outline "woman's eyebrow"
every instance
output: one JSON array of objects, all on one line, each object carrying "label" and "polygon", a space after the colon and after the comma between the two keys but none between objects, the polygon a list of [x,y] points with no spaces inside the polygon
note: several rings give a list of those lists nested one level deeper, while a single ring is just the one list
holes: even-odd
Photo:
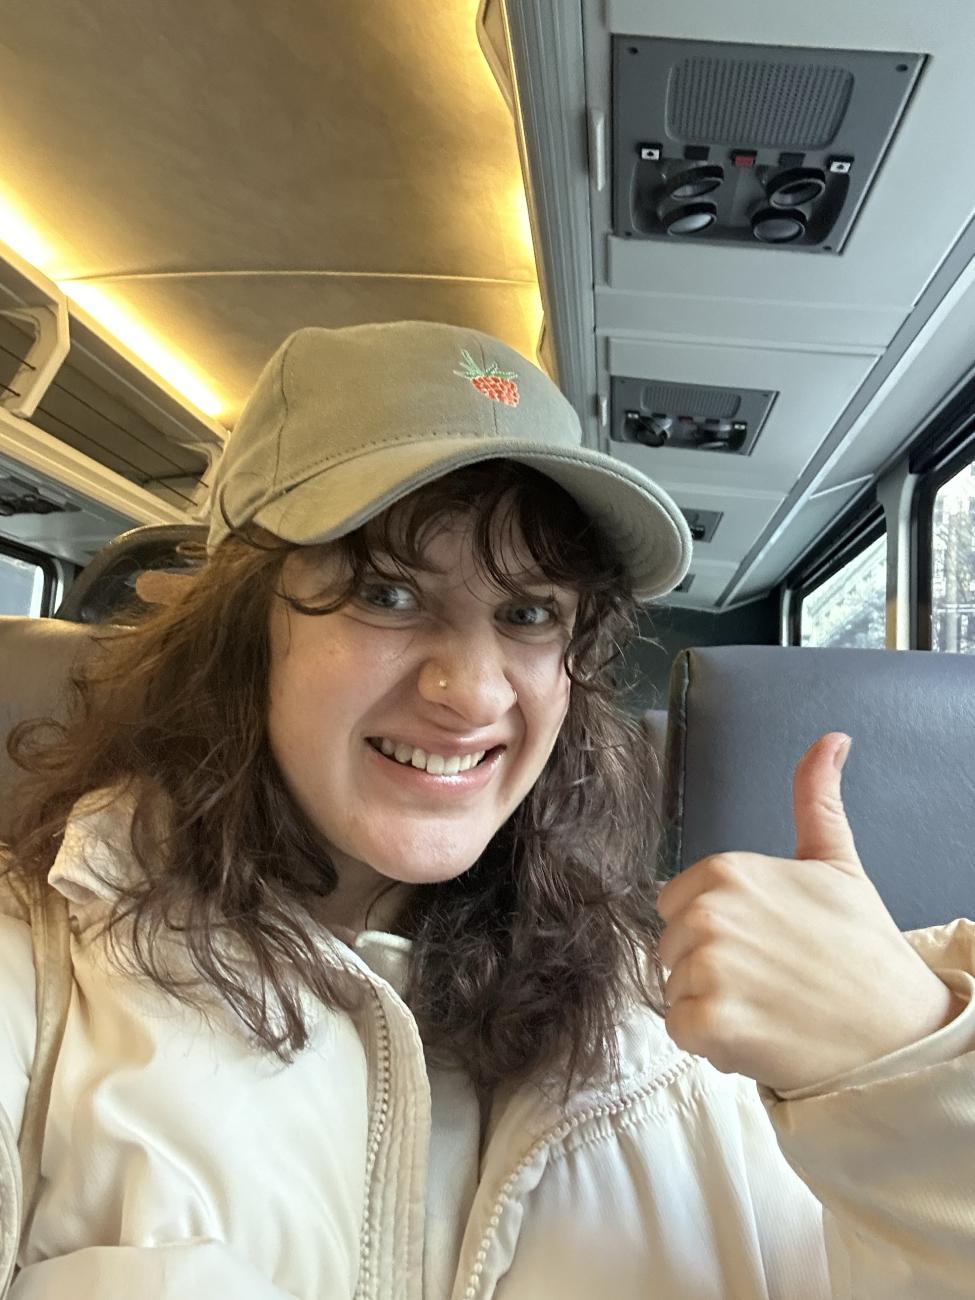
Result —
[{"label": "woman's eyebrow", "polygon": [[370,554],[366,568],[391,577],[409,578],[415,575],[431,574],[438,575],[446,574],[447,570],[435,565],[430,561],[421,559],[419,563],[409,563],[389,553],[380,551]]}]

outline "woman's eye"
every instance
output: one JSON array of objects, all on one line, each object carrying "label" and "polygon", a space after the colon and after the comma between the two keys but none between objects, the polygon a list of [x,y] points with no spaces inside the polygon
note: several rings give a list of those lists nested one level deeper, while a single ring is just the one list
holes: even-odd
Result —
[{"label": "woman's eye", "polygon": [[543,627],[549,627],[557,621],[557,611],[546,605],[537,605],[529,604],[511,606],[505,611],[509,622],[515,626],[528,628]]},{"label": "woman's eye", "polygon": [[371,608],[397,612],[412,610],[415,606],[415,596],[410,588],[402,585],[380,582],[369,582],[359,587],[358,598],[361,603]]}]

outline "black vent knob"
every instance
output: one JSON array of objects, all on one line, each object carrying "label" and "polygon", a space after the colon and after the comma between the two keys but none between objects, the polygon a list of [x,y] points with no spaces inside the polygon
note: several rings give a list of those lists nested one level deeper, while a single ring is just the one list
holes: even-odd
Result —
[{"label": "black vent knob", "polygon": [[755,237],[763,242],[775,244],[788,243],[800,238],[805,232],[807,225],[806,215],[799,209],[791,211],[770,207],[758,211],[752,219],[752,230]]},{"label": "black vent knob", "polygon": [[717,189],[724,180],[724,168],[716,163],[702,166],[682,169],[668,180],[665,187],[665,192],[669,198],[677,200],[696,199]]},{"label": "black vent knob", "polygon": [[826,178],[821,170],[814,168],[794,168],[778,173],[767,183],[766,190],[770,203],[777,208],[789,209],[813,202],[823,194],[826,188]]}]

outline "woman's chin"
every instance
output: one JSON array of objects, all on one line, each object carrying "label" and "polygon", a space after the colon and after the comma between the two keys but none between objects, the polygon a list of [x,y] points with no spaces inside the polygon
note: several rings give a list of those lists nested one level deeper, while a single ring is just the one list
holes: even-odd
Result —
[{"label": "woman's chin", "polygon": [[470,869],[479,855],[479,850],[470,857],[446,860],[432,856],[420,858],[386,857],[372,864],[375,872],[390,881],[414,886],[441,883],[454,879]]}]

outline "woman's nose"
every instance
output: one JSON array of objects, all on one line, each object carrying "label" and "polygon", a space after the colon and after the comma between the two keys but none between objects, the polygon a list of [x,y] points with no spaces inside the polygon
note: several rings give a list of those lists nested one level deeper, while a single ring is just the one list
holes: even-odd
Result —
[{"label": "woman's nose", "polygon": [[486,654],[466,653],[452,653],[446,645],[424,662],[419,675],[419,691],[424,700],[445,706],[471,726],[488,726],[507,713],[517,701],[518,696],[508,677],[505,664],[499,657]]}]

